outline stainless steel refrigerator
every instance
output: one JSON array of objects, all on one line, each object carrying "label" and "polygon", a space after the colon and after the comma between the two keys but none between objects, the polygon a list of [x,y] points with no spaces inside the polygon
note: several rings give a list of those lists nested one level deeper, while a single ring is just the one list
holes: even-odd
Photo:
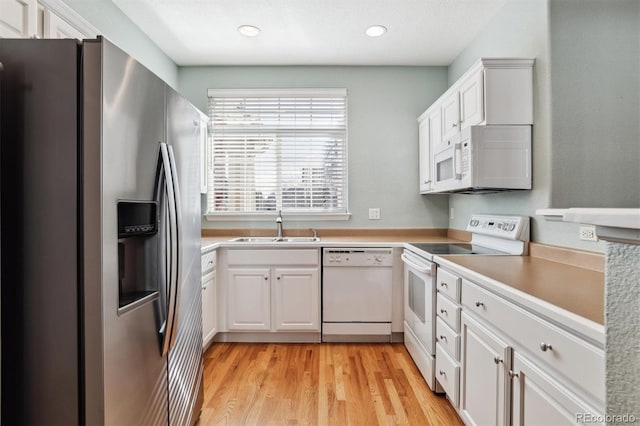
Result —
[{"label": "stainless steel refrigerator", "polygon": [[1,246],[2,423],[9,424],[189,425],[197,422],[203,399],[201,345],[199,139],[201,113],[151,72],[102,37],[81,43],[71,40],[0,40],[1,84],[0,124]]}]

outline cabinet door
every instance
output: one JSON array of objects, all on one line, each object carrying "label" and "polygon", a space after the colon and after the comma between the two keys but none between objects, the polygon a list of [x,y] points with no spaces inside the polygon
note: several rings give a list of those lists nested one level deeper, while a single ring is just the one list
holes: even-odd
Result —
[{"label": "cabinet door", "polygon": [[509,423],[509,382],[506,373],[510,366],[511,348],[494,334],[463,313],[461,333],[462,343],[461,388],[460,409],[466,424],[475,425],[505,425]]},{"label": "cabinet door", "polygon": [[49,10],[45,9],[43,12],[43,34],[44,38],[53,39],[64,39],[68,38],[81,40],[86,37],[84,34],[68,23]]},{"label": "cabinet door", "polygon": [[270,320],[271,313],[270,308],[270,268],[229,268],[228,273],[228,307],[228,330],[271,330]]},{"label": "cabinet door", "polygon": [[320,330],[320,288],[317,268],[274,268],[275,282],[275,297],[274,304],[276,327],[277,331],[294,330]]},{"label": "cabinet door", "polygon": [[426,193],[431,192],[432,185],[431,170],[431,145],[429,135],[429,119],[427,118],[419,123],[419,172],[420,184],[419,182],[420,193]]},{"label": "cabinet door", "polygon": [[594,417],[601,416],[605,410],[596,410],[580,397],[575,395],[547,374],[533,362],[516,351],[513,360],[513,415],[512,422],[514,426],[551,425],[573,425],[579,423],[604,424],[594,422]]},{"label": "cabinet door", "polygon": [[475,75],[471,76],[468,80],[464,81],[460,87],[460,129],[481,123],[484,118],[483,73],[481,69]]},{"label": "cabinet door", "polygon": [[448,97],[444,99],[442,106],[442,127],[443,140],[448,140],[459,133],[460,115],[459,91],[455,91],[448,96]]},{"label": "cabinet door", "polygon": [[0,0],[0,38],[28,38],[37,35],[37,0]]},{"label": "cabinet door", "polygon": [[434,110],[428,117],[428,122],[429,138],[431,149],[431,156],[435,147],[439,146],[443,141],[442,118],[442,110],[440,106],[438,106],[434,108]]},{"label": "cabinet door", "polygon": [[216,331],[216,314],[217,316],[216,307],[216,275],[215,270],[202,277],[202,313],[203,347],[207,346],[214,336]]}]

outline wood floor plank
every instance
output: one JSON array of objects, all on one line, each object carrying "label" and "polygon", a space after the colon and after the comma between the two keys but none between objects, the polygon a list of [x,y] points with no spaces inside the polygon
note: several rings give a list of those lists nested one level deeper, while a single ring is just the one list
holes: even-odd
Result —
[{"label": "wood floor plank", "polygon": [[462,425],[460,419],[444,397],[433,393],[428,387],[402,344],[270,344],[248,343],[213,343],[204,355],[204,379],[205,395],[199,425],[367,425]]}]

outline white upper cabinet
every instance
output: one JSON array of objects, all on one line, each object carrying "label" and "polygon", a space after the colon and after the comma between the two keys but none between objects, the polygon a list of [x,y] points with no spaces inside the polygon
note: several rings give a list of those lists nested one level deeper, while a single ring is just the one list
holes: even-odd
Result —
[{"label": "white upper cabinet", "polygon": [[59,39],[64,38],[79,39],[92,38],[98,35],[97,30],[62,0],[0,0],[0,38],[36,38]]},{"label": "white upper cabinet", "polygon": [[484,100],[483,79],[484,73],[482,72],[477,72],[477,73],[461,84],[459,92],[460,108],[460,128],[462,129],[482,122],[484,118]]},{"label": "white upper cabinet", "polygon": [[66,39],[68,38],[81,40],[88,37],[66,21],[62,19],[57,15],[47,9],[42,10],[43,16],[43,33],[41,37],[51,39]]},{"label": "white upper cabinet", "polygon": [[422,161],[423,158],[430,159],[430,148],[431,150],[429,135],[429,120],[426,117],[419,122],[419,142],[420,164],[419,168],[420,186],[420,193],[428,193],[431,189],[432,184],[430,165],[430,161]]},{"label": "white upper cabinet", "polygon": [[[533,125],[533,102],[532,71],[534,59],[480,59],[418,118],[420,129],[420,194],[434,192],[435,156],[459,143],[461,130],[474,125]],[[423,132],[423,122],[428,122],[428,132]],[[431,181],[428,188],[424,181]]]},{"label": "white upper cabinet", "polygon": [[455,91],[448,94],[443,100],[441,107],[443,140],[448,140],[455,135],[459,133],[460,115],[460,109],[459,92]]},{"label": "white upper cabinet", "polygon": [[0,38],[29,38],[37,35],[37,9],[38,5],[36,0],[0,0]]}]

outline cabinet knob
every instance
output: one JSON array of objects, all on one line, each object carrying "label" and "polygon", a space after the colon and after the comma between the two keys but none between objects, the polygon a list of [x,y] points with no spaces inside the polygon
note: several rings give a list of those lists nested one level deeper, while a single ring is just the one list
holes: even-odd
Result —
[{"label": "cabinet knob", "polygon": [[282,278],[279,276],[278,275],[277,280],[280,280]]},{"label": "cabinet knob", "polygon": [[445,309],[440,309],[440,313],[443,314],[447,314],[447,310]]},{"label": "cabinet knob", "polygon": [[268,280],[268,277],[266,276],[265,275],[264,280]]},{"label": "cabinet knob", "polygon": [[514,372],[510,370],[508,373],[510,379],[511,378],[518,378],[519,376],[519,374],[518,373],[514,373]]},{"label": "cabinet knob", "polygon": [[549,350],[553,350],[552,345],[548,344],[544,342],[541,342],[540,345],[540,350],[544,352],[548,351]]},{"label": "cabinet knob", "polygon": [[445,282],[441,282],[440,285],[442,287],[448,287],[448,284]]},{"label": "cabinet knob", "polygon": [[494,360],[495,364],[499,364],[504,362],[503,361],[500,357],[496,356],[495,358],[494,356]]},{"label": "cabinet knob", "polygon": [[475,304],[476,307],[483,307],[484,305],[484,303],[480,301],[476,301]]},{"label": "cabinet knob", "polygon": [[447,341],[447,337],[444,335],[440,335],[439,338],[440,340],[444,340],[445,342]]},{"label": "cabinet knob", "polygon": [[440,370],[439,373],[439,375],[444,376],[446,376],[446,372],[442,370]]}]

